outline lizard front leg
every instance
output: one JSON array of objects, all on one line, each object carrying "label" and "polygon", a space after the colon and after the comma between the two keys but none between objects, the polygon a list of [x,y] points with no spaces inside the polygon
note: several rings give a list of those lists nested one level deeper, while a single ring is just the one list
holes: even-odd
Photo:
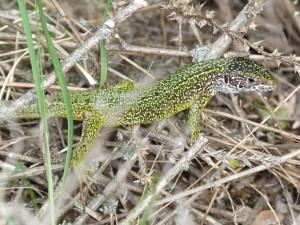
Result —
[{"label": "lizard front leg", "polygon": [[74,168],[78,168],[80,162],[84,160],[91,148],[100,129],[103,124],[103,119],[100,115],[100,117],[94,116],[90,116],[92,117],[87,117],[83,122],[82,134],[81,137],[80,141],[78,145],[75,149],[72,156],[71,165]]},{"label": "lizard front leg", "polygon": [[192,144],[199,138],[200,128],[201,112],[202,110],[206,105],[209,101],[211,99],[212,95],[207,95],[209,96],[202,96],[196,100],[194,102],[190,108],[188,116],[188,124],[191,131],[191,144]]}]

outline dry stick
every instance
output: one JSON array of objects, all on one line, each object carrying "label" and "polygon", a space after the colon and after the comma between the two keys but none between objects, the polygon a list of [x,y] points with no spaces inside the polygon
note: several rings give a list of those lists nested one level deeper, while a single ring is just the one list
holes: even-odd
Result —
[{"label": "dry stick", "polygon": [[[278,119],[276,117],[274,112],[273,111],[273,110],[267,101],[266,98],[263,97],[262,93],[257,93],[257,94],[263,103],[266,107],[275,123],[275,127],[276,125],[277,127],[280,131],[284,131],[283,130],[280,124]],[[284,138],[284,142],[288,141],[285,139],[288,137],[282,137]],[[289,138],[289,135],[288,136]]]},{"label": "dry stick", "polygon": [[[293,143],[291,144],[274,145],[270,145],[264,146],[266,145],[256,146],[250,146],[240,145],[241,148],[243,148],[250,153],[255,156],[259,155],[262,157],[272,157],[273,159],[277,159],[277,156],[274,156],[263,152],[259,152],[254,149],[256,149],[275,148],[281,150],[288,149],[288,150],[300,148],[300,143]],[[208,141],[209,140],[221,143],[227,146],[229,146],[233,147],[239,144],[239,141],[236,140],[232,138],[213,127],[207,124],[204,124],[210,129],[223,137],[225,138],[221,139],[212,137],[208,137]],[[300,162],[295,160],[290,159],[286,161],[287,163],[299,165]],[[191,185],[190,184],[190,188],[194,186],[195,184],[199,183],[199,181],[203,179],[204,176],[202,176]],[[228,139],[228,140],[232,142],[224,142],[223,139]],[[216,163],[214,169],[218,167],[219,163]],[[205,174],[209,174],[210,170]]]},{"label": "dry stick", "polygon": [[[170,56],[187,57],[191,57],[191,53],[189,51],[185,50],[179,51],[181,50],[173,49],[160,48],[140,46],[125,43],[121,45],[119,44],[106,44],[105,47],[107,51],[120,53],[125,54],[142,55],[140,54],[157,55]],[[60,39],[62,40],[57,40],[53,41],[56,43],[60,46],[64,48],[74,49],[74,48],[78,47],[77,43],[75,43],[72,41],[67,41]],[[10,40],[14,41],[16,38],[16,34],[9,33],[5,32],[0,32],[0,39],[9,42]],[[25,42],[26,40],[25,35],[20,34],[19,41],[21,41]],[[296,57],[296,61],[300,61],[300,57]],[[265,56],[264,58],[260,60],[265,60]],[[10,54],[12,54],[11,51]],[[1,53],[0,56],[2,55]]]},{"label": "dry stick", "polygon": [[67,15],[60,5],[56,0],[52,0],[53,5],[59,14],[67,24],[70,28],[71,30],[78,42],[83,42],[83,40],[79,33],[77,29],[74,25],[73,21],[71,21],[70,17]]},{"label": "dry stick", "polygon": [[261,196],[257,202],[256,203],[252,210],[250,215],[247,217],[246,221],[243,221],[243,225],[252,225],[255,219],[256,219],[258,214],[262,211],[266,204],[266,200]]},{"label": "dry stick", "polygon": [[[71,20],[64,11],[56,0],[52,0],[52,2],[59,13],[70,28],[72,32],[72,35],[73,33],[75,38],[79,43],[83,43],[84,40],[83,39],[80,34],[78,30],[74,25],[74,21],[71,21]],[[99,68],[99,66],[95,56],[93,52],[88,52],[88,58],[90,59],[92,66],[93,64],[94,69],[98,70]],[[98,83],[82,68],[78,68],[83,74],[89,82],[90,85],[94,85]],[[78,67],[78,64],[75,65]],[[68,54],[67,55],[68,57]]]},{"label": "dry stick", "polygon": [[[13,159],[19,161],[23,162],[38,163],[40,162],[40,159],[24,155],[12,152],[2,151],[0,151],[0,156],[5,156],[5,157]],[[16,140],[18,141],[13,141],[13,143],[8,143],[10,144],[8,145],[13,144],[19,141],[20,139]],[[3,148],[2,146],[1,148]]]},{"label": "dry stick", "polygon": [[[0,23],[4,23],[11,28],[13,28],[15,30],[20,31],[18,32],[24,35],[24,30],[20,27],[19,26],[14,24],[15,23],[10,23],[10,21],[6,21],[5,19],[1,19],[1,16],[0,19]],[[44,36],[41,36],[40,40],[40,44],[44,47],[47,48],[47,44]],[[64,53],[61,49],[57,49],[59,50],[58,53],[61,58],[65,58],[64,56],[69,53]],[[27,49],[21,50],[12,51],[6,54],[12,54],[16,53],[20,51],[23,52],[23,51],[27,52],[28,51]],[[33,37],[36,42],[38,43],[38,41],[36,35],[33,36]],[[5,53],[0,55],[5,55]],[[25,39],[26,41],[26,38]]]},{"label": "dry stick", "polygon": [[[280,109],[282,105],[286,102],[295,94],[300,90],[300,84],[293,92],[282,101],[280,103],[274,110],[274,114],[275,113]],[[230,153],[237,149],[240,145],[241,145],[255,132],[259,129],[259,127],[255,127],[246,137],[239,142],[239,144],[234,147],[230,152]],[[260,127],[262,125],[271,118],[271,115],[269,115],[260,123]],[[292,134],[287,133],[288,137],[299,139],[299,137]],[[274,128],[272,129],[275,129],[274,132],[279,130]],[[270,129],[270,127],[265,128],[268,129]],[[282,134],[281,132],[280,134]]]},{"label": "dry stick", "polygon": [[[76,67],[85,77],[91,85],[97,84],[96,83],[96,82],[89,73],[84,70],[80,65],[76,63]],[[70,55],[62,48],[58,45],[54,43],[57,50],[58,50],[57,52],[60,58],[65,58]],[[24,34],[24,32],[21,27],[18,26],[16,26],[20,28],[15,28],[16,25],[13,24],[8,22],[7,20],[7,25],[12,26],[12,28],[17,29],[18,29],[18,31]],[[46,48],[47,48],[47,44],[44,36],[41,36],[40,41],[41,45]],[[38,43],[37,39],[34,35],[34,40]],[[0,18],[0,23],[1,21],[1,17]],[[4,21],[2,21],[2,22],[6,22]],[[94,58],[92,57],[91,57],[92,59]]]},{"label": "dry stick", "polygon": [[[241,109],[241,107],[238,101],[239,99],[240,98],[236,95],[232,94],[230,94],[231,102],[232,100],[233,107],[236,113],[239,117],[244,118],[245,116],[245,111]],[[246,125],[243,123],[241,123],[241,131],[244,136],[246,133]]]},{"label": "dry stick", "polygon": [[[11,180],[20,179],[24,178],[25,177],[31,177],[43,174],[45,174],[45,170],[44,166],[40,166],[33,169],[29,169],[23,172],[19,172],[13,175],[10,175],[6,173],[1,173],[0,176],[0,182],[7,182]],[[52,167],[51,167],[53,172],[58,171],[60,171],[64,169],[64,165],[52,165]],[[0,167],[4,166],[2,165],[4,164],[0,163]]]},{"label": "dry stick", "polygon": [[[1,174],[6,174],[7,177],[12,176],[14,171],[16,170],[16,166],[13,165],[6,162],[3,162],[1,159],[0,161],[0,166],[2,170]],[[29,178],[35,182],[35,183],[47,188],[47,182],[45,180],[38,176],[32,176],[34,177]],[[22,167],[23,170],[27,170],[27,167],[25,166]],[[23,175],[21,179],[24,179],[24,177]],[[19,179],[21,175],[19,173]],[[8,182],[7,180],[6,183]],[[21,171],[20,173],[22,173]]]},{"label": "dry stick", "polygon": [[[32,83],[15,82],[9,82],[4,84],[4,82],[0,81],[0,87],[4,86],[5,85],[7,87],[16,87],[29,88],[33,88],[36,86]],[[71,91],[86,90],[87,90],[87,88],[75,87],[71,86],[67,86],[67,89]],[[59,85],[52,85],[48,87],[50,88],[48,89],[52,89],[59,90],[61,89]]]},{"label": "dry stick", "polygon": [[[250,1],[243,9],[230,25],[229,30],[233,32],[239,32],[242,27],[246,27],[254,20],[256,16],[262,9],[266,1],[267,0],[258,0],[254,1]],[[213,45],[206,57],[206,59],[212,59],[221,57],[227,49],[231,43],[232,39],[230,36],[225,33],[220,37],[218,39]]]},{"label": "dry stick", "polygon": [[139,176],[141,177],[140,181],[142,184],[146,184],[150,182],[147,181],[150,181],[150,177],[147,173],[148,169],[147,166],[147,162],[145,158],[145,152],[141,145],[142,145],[141,137],[138,134],[138,130],[140,126],[141,125],[134,125],[133,128],[132,143],[136,150],[138,158],[139,167],[141,175]]},{"label": "dry stick", "polygon": [[[88,208],[95,211],[96,210],[106,201],[109,196],[116,192],[116,191],[124,181],[129,172],[135,164],[138,158],[136,154],[131,157],[131,159],[123,163],[122,165],[115,176],[108,185],[107,184],[104,190],[103,189],[103,194],[94,199],[93,200],[87,207]],[[83,215],[76,219],[76,223],[73,224],[76,225],[86,224],[86,220],[90,217],[86,214],[83,214]]]},{"label": "dry stick", "polygon": [[269,200],[267,196],[257,189],[254,185],[250,184],[250,188],[251,186],[257,193],[261,195],[265,201],[265,202],[269,209],[271,211],[277,222],[277,224],[281,224],[279,217],[278,219],[278,215],[275,211],[274,207],[272,206],[271,205]]},{"label": "dry stick", "polygon": [[296,25],[298,29],[299,32],[300,29],[300,18],[298,14],[299,12],[297,8],[296,9],[296,5],[295,3],[288,0],[284,0],[284,4],[286,5],[286,9],[287,8],[291,18],[294,20]]},{"label": "dry stick", "polygon": [[[175,210],[173,211],[172,212],[167,214],[163,219],[159,221],[156,225],[162,225],[169,224],[168,220],[172,218],[175,214],[176,213],[172,213],[177,211]],[[223,225],[217,221],[216,220],[216,219],[209,215],[206,218],[206,220],[207,224],[218,225]],[[200,211],[193,208],[191,208],[191,210],[193,213],[193,215],[197,215],[199,217],[196,219],[201,218],[202,218],[206,215]],[[180,212],[182,216],[182,213],[183,211]],[[182,209],[185,210],[187,209]]]},{"label": "dry stick", "polygon": [[[13,30],[17,30],[20,28],[21,28],[20,33],[22,33],[24,32],[22,28],[17,24],[19,24],[21,23],[21,19],[20,14],[15,14],[10,11],[6,10],[0,10],[0,20],[2,21],[1,23],[5,26],[0,27],[0,32],[2,32],[9,27],[9,24],[15,24],[17,27]],[[57,27],[51,24],[47,24],[47,26],[50,32],[60,36],[64,34],[58,30]],[[35,19],[31,19],[31,18],[35,18],[36,13],[37,12],[33,11],[28,14],[28,15],[30,19],[30,23],[32,28],[35,29],[37,26]],[[34,4],[33,4],[28,1],[26,2],[32,5],[34,9]],[[5,21],[9,21],[9,23],[2,23]]]},{"label": "dry stick", "polygon": [[[261,123],[257,123],[253,121],[236,116],[225,112],[219,112],[215,110],[208,109],[204,109],[203,112],[211,114],[214,114],[235,120],[245,123],[255,126],[256,126],[257,129],[254,131],[251,132],[254,133],[258,128],[261,128],[272,132],[277,133],[285,137],[289,138],[293,138],[297,140],[300,140],[300,136],[287,132],[271,127],[264,125]],[[270,116],[269,117],[270,119]]]},{"label": "dry stick", "polygon": [[211,208],[212,208],[212,206],[218,195],[218,194],[221,190],[220,186],[219,188],[218,186],[214,191],[214,192],[213,196],[212,196],[207,209],[204,215],[201,219],[201,224],[199,225],[205,225],[203,224],[207,221],[206,218],[207,218]]},{"label": "dry stick", "polygon": [[[236,181],[237,180],[251,175],[273,167],[286,161],[287,160],[292,158],[299,154],[300,154],[300,149],[297,149],[299,150],[290,153],[278,158],[278,161],[271,164],[260,165],[256,167],[243,171],[237,174],[232,175],[204,185],[195,188],[178,194],[173,195],[172,197],[168,197],[155,203],[155,206],[161,205],[169,202],[177,200],[178,198],[182,198],[192,194],[198,193],[192,197],[193,199],[196,197],[204,190],[219,186],[232,181]],[[184,207],[188,204],[190,203],[190,199],[186,201],[182,207]]]},{"label": "dry stick", "polygon": [[156,77],[154,76],[149,72],[145,69],[140,66],[136,63],[128,58],[121,55],[119,55],[121,58],[130,64],[135,67],[139,70],[142,71],[142,72],[153,80],[156,81]]},{"label": "dry stick", "polygon": [[[254,54],[250,54],[249,56],[249,60],[250,59],[258,61],[269,62],[267,61],[274,62],[274,58],[273,58],[268,55]],[[288,63],[290,65],[291,56],[282,56],[281,54],[280,59],[284,60],[283,61],[283,62]],[[293,56],[293,62],[300,62],[300,56]],[[295,71],[293,70],[295,69],[291,70],[291,71]]]},{"label": "dry stick", "polygon": [[[124,180],[128,173],[132,168],[135,164],[137,160],[137,154],[136,154],[131,157],[131,159],[123,163],[118,170],[118,171],[114,178],[108,183],[103,191],[103,194],[94,197],[93,201],[87,206],[86,205],[86,210],[92,210],[96,211],[103,203],[103,202],[107,200],[108,197],[114,194],[114,193],[121,184],[125,186],[126,187],[128,187],[127,184],[124,184]],[[64,207],[60,209],[59,214],[59,218],[63,215],[75,205],[81,209],[82,209],[82,205],[78,204],[80,200],[80,194],[79,192],[76,196],[72,197],[72,200],[65,205],[64,206]],[[84,223],[87,218],[88,219],[87,215],[83,215],[79,217],[78,218],[77,222]],[[83,191],[83,193],[87,193],[87,187],[85,187]],[[98,175],[98,170],[97,173]]]},{"label": "dry stick", "polygon": [[[62,68],[64,73],[66,72],[87,53],[98,44],[99,40],[103,40],[110,36],[115,28],[123,22],[129,17],[136,11],[141,8],[146,6],[147,2],[143,0],[135,0],[126,7],[118,12],[115,16],[108,20],[86,41],[80,46],[67,58],[62,62]],[[0,120],[8,117],[8,115],[11,115],[18,110],[26,108],[32,101],[36,99],[35,90],[32,89],[23,96],[17,100],[9,107],[5,107],[5,109],[1,109],[0,114]],[[46,88],[53,84],[56,79],[56,75],[54,70],[49,75],[44,82],[44,87]]]},{"label": "dry stick", "polygon": [[[109,183],[105,186],[109,187],[104,189],[105,195],[98,195],[93,197],[92,203],[91,203],[85,207],[86,211],[86,213],[90,215],[93,218],[97,220],[100,218],[95,217],[93,213],[89,213],[92,212],[97,211],[102,204],[110,197],[115,195],[116,190],[122,185],[123,188],[127,188],[129,191],[133,191],[142,194],[143,190],[138,189],[133,185],[131,185],[127,183],[125,183],[124,178],[123,178],[117,173],[114,178],[115,179],[109,179],[103,176],[100,177],[96,175],[97,176],[97,180],[99,180],[103,183]],[[80,201],[80,193],[78,193],[74,198],[73,196],[70,202],[69,202],[60,209],[59,213],[59,217],[61,217],[72,208],[75,206],[82,211],[83,207]],[[130,172],[130,168],[132,168],[135,164],[137,160],[137,158],[135,154],[129,161],[127,161],[117,169],[122,172],[121,173],[125,175],[125,178]],[[83,218],[80,216],[75,219],[79,220],[83,221],[87,218]],[[83,193],[86,194],[87,192],[87,187],[83,188]],[[136,160],[131,162],[130,160],[134,160],[132,159]],[[92,179],[96,178],[95,177],[94,175]],[[113,188],[114,189],[109,189],[109,188]]]},{"label": "dry stick", "polygon": [[141,200],[125,219],[126,220],[122,221],[121,225],[129,225],[134,224],[134,222],[137,218],[147,207],[152,200],[158,193],[162,191],[162,190],[178,173],[182,171],[182,168],[193,159],[196,154],[202,151],[203,151],[203,146],[207,143],[207,139],[202,137],[200,137],[187,153],[186,152],[180,160],[161,178],[157,185],[156,190],[151,193],[147,193],[145,197]]}]

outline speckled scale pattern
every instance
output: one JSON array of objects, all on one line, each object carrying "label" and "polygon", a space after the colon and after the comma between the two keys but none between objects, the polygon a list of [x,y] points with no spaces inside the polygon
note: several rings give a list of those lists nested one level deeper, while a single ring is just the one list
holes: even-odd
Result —
[{"label": "speckled scale pattern", "polygon": [[[192,135],[192,143],[198,137],[200,116],[200,112],[210,99],[214,95],[218,92],[230,93],[271,91],[276,86],[277,81],[261,63],[243,58],[223,58],[221,59],[209,60],[186,66],[164,79],[144,89],[135,88],[131,82],[125,81],[107,88],[109,89],[77,91],[69,92],[71,97],[74,120],[84,121],[83,134],[80,142],[73,155],[73,166],[75,166],[84,158],[91,147],[94,140],[99,130],[102,125],[117,126],[121,125],[148,124],[171,116],[186,109],[191,108],[189,119],[189,123]],[[55,94],[47,97],[47,107],[49,116],[66,117],[66,112],[64,103],[61,94]],[[33,103],[31,106],[17,113],[16,117],[23,118],[30,118],[39,117],[36,103]]]}]

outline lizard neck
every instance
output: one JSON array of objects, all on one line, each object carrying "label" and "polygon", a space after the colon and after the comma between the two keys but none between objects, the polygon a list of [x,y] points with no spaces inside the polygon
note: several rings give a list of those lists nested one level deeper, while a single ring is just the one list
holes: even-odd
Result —
[{"label": "lizard neck", "polygon": [[180,70],[171,75],[165,79],[156,84],[151,87],[154,89],[163,90],[164,97],[169,98],[178,98],[178,102],[179,101],[190,99],[193,101],[201,96],[212,96],[218,91],[217,88],[219,85],[218,81],[223,79],[224,68],[219,66],[213,61],[209,60],[210,61],[205,61],[188,66],[184,67]]}]

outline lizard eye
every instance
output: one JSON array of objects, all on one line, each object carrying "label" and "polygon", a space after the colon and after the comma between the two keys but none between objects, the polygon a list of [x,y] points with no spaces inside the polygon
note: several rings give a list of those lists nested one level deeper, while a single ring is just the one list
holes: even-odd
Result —
[{"label": "lizard eye", "polygon": [[248,82],[251,83],[252,83],[256,80],[253,78],[248,78]]}]

